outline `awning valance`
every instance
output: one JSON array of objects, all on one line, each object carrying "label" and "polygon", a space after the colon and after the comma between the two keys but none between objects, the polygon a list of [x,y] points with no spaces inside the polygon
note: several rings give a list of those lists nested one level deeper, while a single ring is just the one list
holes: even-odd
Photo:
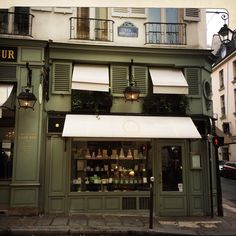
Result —
[{"label": "awning valance", "polygon": [[149,70],[153,85],[153,93],[158,94],[188,94],[188,85],[186,80],[181,70],[179,69],[164,68],[150,67]]},{"label": "awning valance", "polygon": [[78,64],[74,66],[72,78],[72,89],[80,90],[99,91],[108,92],[109,90],[109,69],[108,65],[100,65],[82,64]]},{"label": "awning valance", "polygon": [[10,96],[13,90],[14,85],[12,84],[0,84],[0,119],[2,116],[2,108],[5,107],[5,104]]},{"label": "awning valance", "polygon": [[95,138],[191,138],[189,139],[202,138],[190,117],[159,117],[137,116],[125,116],[103,115],[95,116],[97,115],[79,115],[68,114],[66,117],[62,136],[65,137]]}]

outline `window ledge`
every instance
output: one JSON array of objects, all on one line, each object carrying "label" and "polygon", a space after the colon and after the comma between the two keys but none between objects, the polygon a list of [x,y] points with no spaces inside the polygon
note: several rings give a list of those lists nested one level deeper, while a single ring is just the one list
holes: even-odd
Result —
[{"label": "window ledge", "polygon": [[225,89],[225,87],[223,86],[219,88],[218,91],[221,91]]},{"label": "window ledge", "polygon": [[224,114],[223,115],[222,114],[220,118],[221,120],[226,119],[226,115]]}]

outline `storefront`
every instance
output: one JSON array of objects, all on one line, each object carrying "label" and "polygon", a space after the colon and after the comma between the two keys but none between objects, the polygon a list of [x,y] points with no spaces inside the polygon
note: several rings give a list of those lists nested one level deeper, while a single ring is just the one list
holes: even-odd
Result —
[{"label": "storefront", "polygon": [[[206,137],[209,132],[208,116],[211,116],[212,110],[201,89],[205,81],[210,81],[208,51],[200,50],[183,49],[181,55],[178,50],[119,47],[65,44],[27,40],[18,45],[17,62],[1,63],[0,67],[15,69],[14,81],[17,85],[16,95],[18,95],[27,82],[28,71],[26,67],[27,61],[32,72],[32,83],[37,101],[33,110],[15,109],[15,113],[12,132],[14,145],[1,142],[4,147],[12,150],[13,158],[12,177],[0,182],[0,202],[9,212],[42,213],[64,214],[86,212],[129,212],[149,210],[150,176],[154,176],[154,211],[157,216],[178,216],[209,215],[210,210],[209,189],[209,144]],[[126,101],[123,92],[128,83],[130,71],[132,72],[141,92],[139,101]],[[50,71],[48,75],[49,80],[45,80],[45,67]],[[13,39],[11,46],[17,45],[18,41]],[[131,68],[129,63],[133,58],[134,64]],[[7,78],[12,74],[8,73]]]},{"label": "storefront", "polygon": [[[68,209],[69,212],[89,211],[102,211],[115,212],[141,210],[149,211],[150,179],[151,175],[155,177],[154,185],[155,189],[155,213],[169,215],[166,208],[171,202],[175,204],[175,209],[171,209],[172,214],[181,215],[185,215],[187,210],[185,203],[187,199],[187,189],[188,181],[185,177],[189,158],[187,144],[190,144],[192,139],[197,140],[202,139],[190,117],[161,117],[139,116],[89,115],[66,115],[62,137],[67,137],[70,144],[70,187],[68,196],[69,200]],[[163,209],[159,209],[159,200],[163,200]],[[196,163],[196,167],[200,169],[200,163]],[[167,194],[171,194],[171,200],[167,198]]]}]

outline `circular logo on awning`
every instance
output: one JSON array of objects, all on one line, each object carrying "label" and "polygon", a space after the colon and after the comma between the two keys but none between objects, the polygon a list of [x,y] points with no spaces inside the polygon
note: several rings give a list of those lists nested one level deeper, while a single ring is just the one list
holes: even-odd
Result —
[{"label": "circular logo on awning", "polygon": [[137,133],[139,130],[138,124],[132,120],[129,120],[125,122],[123,126],[124,130],[128,133]]}]

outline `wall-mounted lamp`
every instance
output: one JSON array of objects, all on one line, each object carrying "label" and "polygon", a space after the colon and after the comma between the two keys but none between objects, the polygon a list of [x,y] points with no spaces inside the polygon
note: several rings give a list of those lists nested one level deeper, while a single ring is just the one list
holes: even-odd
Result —
[{"label": "wall-mounted lamp", "polygon": [[136,83],[133,78],[132,67],[133,63],[133,59],[132,58],[131,63],[129,67],[129,86],[125,88],[124,93],[125,101],[137,101],[139,100],[139,96],[141,92],[139,88],[137,86],[136,88]]},{"label": "wall-mounted lamp", "polygon": [[19,105],[19,108],[22,108],[29,109],[27,108],[34,109],[34,106],[37,100],[33,92],[32,79],[32,71],[29,67],[29,63],[27,61],[26,65],[27,71],[28,69],[27,78],[27,86],[22,86],[22,91],[17,97]]},{"label": "wall-mounted lamp", "polygon": [[218,34],[220,38],[220,41],[225,45],[229,44],[233,39],[233,37],[235,33],[234,31],[233,31],[229,28],[228,28],[227,24],[224,24],[219,31]]},{"label": "wall-mounted lamp", "polygon": [[222,26],[218,32],[219,37],[222,44],[226,45],[230,43],[233,39],[233,37],[235,33],[235,32],[231,30],[228,26],[226,22],[228,20],[229,16],[227,12],[224,12],[221,16],[221,17],[224,21],[224,23],[223,28]]}]

